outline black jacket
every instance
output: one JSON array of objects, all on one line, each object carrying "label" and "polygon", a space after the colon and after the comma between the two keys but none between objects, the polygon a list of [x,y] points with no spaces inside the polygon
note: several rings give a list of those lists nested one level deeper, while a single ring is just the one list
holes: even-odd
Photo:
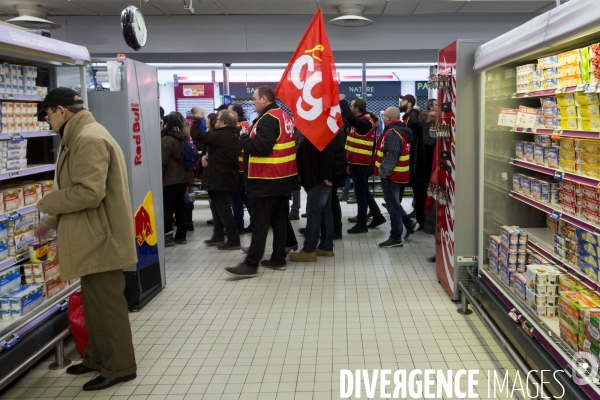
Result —
[{"label": "black jacket", "polygon": [[320,152],[308,139],[305,138],[301,140],[297,152],[297,164],[300,175],[300,183],[307,191],[316,186],[325,180],[332,181],[334,173],[334,160],[335,144],[333,140]]},{"label": "black jacket", "polygon": [[[367,135],[374,126],[368,120],[355,116],[351,110],[347,100],[344,99],[340,101],[341,112],[344,119],[349,125],[354,127],[358,135]],[[367,113],[362,115],[369,114]]]},{"label": "black jacket", "polygon": [[[413,184],[420,183],[424,185],[423,178],[427,171],[424,170],[424,166],[427,162],[423,140],[423,124],[420,120],[420,114],[417,110],[413,109],[411,111],[403,116],[403,120],[408,128],[412,130],[413,134],[413,141],[411,147],[410,172],[411,183]],[[429,157],[429,167],[427,167],[430,172],[431,169],[431,160]],[[428,175],[425,182],[429,182],[429,177]]]},{"label": "black jacket", "polygon": [[242,134],[240,137],[241,146],[244,150],[244,159],[245,173],[244,173],[246,192],[250,198],[257,198],[275,196],[286,196],[299,189],[299,181],[297,175],[279,179],[248,179],[248,168],[249,154],[264,157],[268,156],[271,152],[280,134],[280,127],[277,119],[269,115],[265,115],[267,111],[278,108],[277,104],[273,103],[266,107],[254,122],[253,126],[258,124],[255,138],[250,138],[248,134]]},{"label": "black jacket", "polygon": [[202,180],[202,187],[204,190],[221,191],[232,193],[237,190],[239,169],[238,164],[238,159],[240,151],[240,144],[236,127],[229,127],[225,126],[208,132],[202,132],[197,136],[199,141],[209,146],[210,149],[208,161],[208,165],[204,170]]},{"label": "black jacket", "polygon": [[204,131],[204,124],[200,117],[196,117],[198,118],[194,118],[193,122],[190,127],[190,135],[199,152],[205,153],[206,146],[198,140],[199,135]]},{"label": "black jacket", "polygon": [[332,141],[334,144],[334,161],[333,184],[334,188],[344,187],[348,175],[347,172],[347,162],[345,146],[346,138],[346,125],[343,125],[340,130]]}]

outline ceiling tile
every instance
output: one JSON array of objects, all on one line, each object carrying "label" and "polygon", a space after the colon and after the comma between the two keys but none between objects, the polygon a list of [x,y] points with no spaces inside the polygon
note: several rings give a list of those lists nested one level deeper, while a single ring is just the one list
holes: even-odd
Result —
[{"label": "ceiling tile", "polygon": [[412,14],[415,9],[416,9],[420,2],[419,0],[390,0],[386,9],[385,15],[396,14]]},{"label": "ceiling tile", "polygon": [[548,3],[548,1],[538,1],[534,0],[525,1],[527,0],[513,1],[503,1],[505,2],[482,0],[476,1],[472,0],[465,5],[459,12],[490,13],[533,13],[545,7]]},{"label": "ceiling tile", "polygon": [[468,1],[421,1],[414,13],[417,14],[440,13],[455,13],[459,11]]}]

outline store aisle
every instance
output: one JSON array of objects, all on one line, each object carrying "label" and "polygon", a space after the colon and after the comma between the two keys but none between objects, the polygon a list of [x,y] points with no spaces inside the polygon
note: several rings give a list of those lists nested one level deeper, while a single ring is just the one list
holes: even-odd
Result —
[{"label": "store aisle", "polygon": [[[72,377],[61,372],[46,369],[51,360],[44,362],[0,398],[5,399],[21,398],[167,400],[189,399],[198,400],[327,400],[340,398],[340,369],[443,369],[477,369],[481,371],[478,390],[481,399],[488,398],[487,385],[483,377],[489,370],[511,368],[510,362],[475,315],[464,317],[456,312],[458,305],[452,302],[436,278],[434,266],[425,260],[433,254],[433,237],[419,232],[401,248],[379,249],[376,244],[387,238],[389,223],[361,235],[344,235],[344,240],[335,242],[335,258],[319,259],[317,264],[288,262],[288,269],[282,272],[261,268],[259,277],[246,280],[233,280],[223,273],[224,267],[234,265],[243,259],[243,253],[236,251],[223,252],[202,243],[210,237],[211,227],[205,224],[210,215],[207,201],[197,201],[194,216],[196,231],[188,236],[188,245],[167,249],[167,288],[140,313],[130,313],[139,368],[136,380],[99,392],[83,392],[80,387],[94,376]],[[343,204],[344,221],[355,213],[356,205]],[[306,223],[305,219],[292,222],[296,229]],[[249,244],[250,234],[242,238],[243,244]],[[345,221],[344,232],[352,225]]]}]

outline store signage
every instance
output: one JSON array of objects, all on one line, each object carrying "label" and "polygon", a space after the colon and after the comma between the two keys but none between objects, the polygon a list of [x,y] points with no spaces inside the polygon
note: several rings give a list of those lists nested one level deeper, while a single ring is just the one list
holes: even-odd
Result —
[{"label": "store signage", "polygon": [[[370,97],[398,97],[401,93],[401,82],[397,81],[385,82],[367,82],[367,94]],[[251,98],[255,90],[260,86],[268,86],[275,90],[278,82],[230,82],[230,95],[234,98],[241,99],[239,98],[247,99]],[[362,96],[362,82],[339,82],[339,92],[344,94],[351,98]],[[223,86],[220,82],[220,88],[222,94],[223,92]]]},{"label": "store signage", "polygon": [[0,25],[0,43],[4,43],[43,52],[67,57],[76,60],[90,61],[90,56],[88,51],[85,47],[72,44],[45,37],[20,30],[13,29],[6,26]]},{"label": "store signage", "polygon": [[538,114],[537,109],[523,106],[519,106],[519,108],[516,116],[516,120],[515,127],[534,129]]},{"label": "store signage", "polygon": [[214,98],[214,86],[212,83],[198,82],[191,82],[189,83],[181,84],[177,87],[174,88],[175,97],[176,99],[187,98]]},{"label": "store signage", "polygon": [[204,85],[183,85],[183,96],[188,97],[199,97],[204,96]]},{"label": "store signage", "polygon": [[[401,83],[398,81],[383,81],[378,82],[367,82],[366,91],[367,95],[372,95],[369,97],[398,97],[401,93]],[[362,96],[362,82],[339,82],[339,93],[345,94],[350,98],[358,96]]]},{"label": "store signage", "polygon": [[416,81],[415,84],[415,91],[414,95],[417,97],[428,97],[429,95],[429,91],[428,82],[426,81]]},{"label": "store signage", "polygon": [[134,157],[134,165],[141,165],[142,163],[141,135],[139,133],[141,129],[140,124],[140,109],[138,103],[131,103],[131,109],[134,116],[134,121],[132,127],[133,134],[133,138],[135,142],[136,148],[136,154]]},{"label": "store signage", "polygon": [[500,126],[505,126],[509,127],[514,128],[516,122],[518,110],[514,109],[505,108],[501,108],[500,111],[499,115],[498,124]]}]

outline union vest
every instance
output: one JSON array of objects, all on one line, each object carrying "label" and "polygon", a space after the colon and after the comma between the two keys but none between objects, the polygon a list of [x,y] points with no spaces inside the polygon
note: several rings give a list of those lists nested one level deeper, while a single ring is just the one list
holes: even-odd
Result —
[{"label": "union vest", "polygon": [[248,172],[248,179],[280,179],[298,174],[296,160],[296,152],[294,136],[294,127],[291,118],[283,111],[279,108],[267,111],[253,126],[250,134],[250,138],[255,138],[257,131],[257,127],[261,120],[267,114],[278,120],[279,124],[279,135],[271,153],[265,157],[256,156],[249,153]]},{"label": "union vest", "polygon": [[374,171],[375,175],[379,175],[379,168],[380,168],[384,153],[384,146],[387,135],[392,134],[397,134],[400,138],[402,142],[402,150],[399,158],[397,161],[393,171],[387,178],[394,182],[404,184],[409,182],[410,178],[410,174],[409,170],[410,164],[410,145],[401,133],[397,130],[393,128],[388,128],[382,135],[377,144],[375,156]]},{"label": "union vest", "polygon": [[347,161],[349,164],[362,165],[370,165],[372,160],[373,152],[373,147],[375,135],[375,124],[372,118],[368,113],[358,118],[368,120],[371,124],[371,129],[367,135],[358,135],[355,128],[351,127],[347,137],[345,146]]},{"label": "union vest", "polygon": [[[241,134],[248,133],[251,127],[250,123],[247,121],[241,121],[237,123],[237,127],[241,127]],[[241,149],[238,159],[239,172],[244,172],[244,165],[243,161],[244,151],[245,150]]]}]

